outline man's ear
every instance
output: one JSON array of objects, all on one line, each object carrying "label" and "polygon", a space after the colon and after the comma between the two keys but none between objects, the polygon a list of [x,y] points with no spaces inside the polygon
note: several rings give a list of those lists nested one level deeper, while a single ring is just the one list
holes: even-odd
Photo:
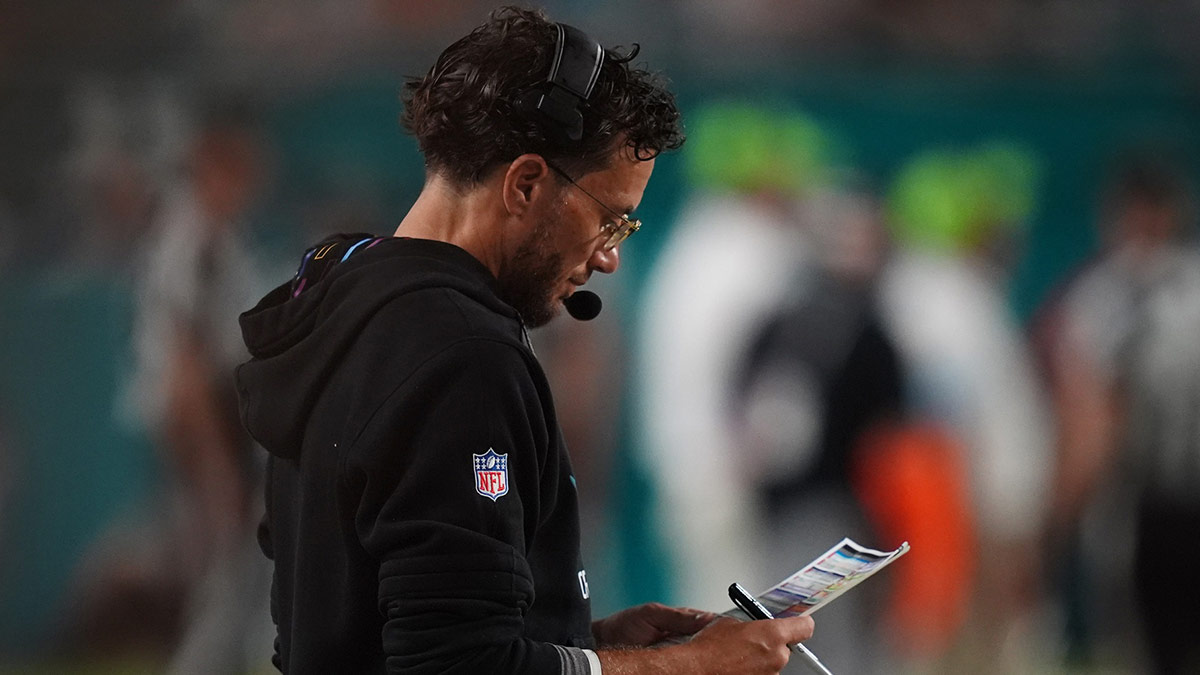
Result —
[{"label": "man's ear", "polygon": [[549,188],[550,170],[544,158],[536,154],[529,153],[520,156],[512,161],[505,172],[502,189],[505,206],[510,215],[519,216],[524,215],[532,206],[535,201],[547,197],[546,192]]}]

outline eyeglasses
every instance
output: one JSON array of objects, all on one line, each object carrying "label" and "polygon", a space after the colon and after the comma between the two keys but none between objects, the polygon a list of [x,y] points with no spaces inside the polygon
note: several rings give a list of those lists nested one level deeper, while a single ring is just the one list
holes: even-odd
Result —
[{"label": "eyeglasses", "polygon": [[602,232],[608,232],[608,237],[601,248],[605,251],[610,251],[615,248],[641,227],[641,221],[637,219],[630,219],[628,214],[622,214],[610,207],[583,188],[563,170],[547,160],[547,166],[557,173],[570,184],[588,197],[616,218],[617,222],[609,222],[604,225]]}]

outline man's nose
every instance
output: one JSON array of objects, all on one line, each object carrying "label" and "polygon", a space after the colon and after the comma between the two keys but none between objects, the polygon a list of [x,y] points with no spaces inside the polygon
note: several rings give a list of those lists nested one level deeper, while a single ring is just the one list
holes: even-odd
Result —
[{"label": "man's nose", "polygon": [[615,273],[619,266],[619,245],[610,250],[606,250],[602,247],[597,249],[592,256],[591,265],[592,269],[607,274]]}]

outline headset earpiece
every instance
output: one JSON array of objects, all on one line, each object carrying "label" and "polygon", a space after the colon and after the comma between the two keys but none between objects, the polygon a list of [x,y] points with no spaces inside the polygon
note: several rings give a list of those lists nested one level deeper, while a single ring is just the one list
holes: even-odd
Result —
[{"label": "headset earpiece", "polygon": [[583,127],[582,108],[590,96],[597,80],[603,61],[604,51],[601,45],[581,30],[566,24],[558,23],[554,58],[545,84],[521,94],[515,102],[517,107],[536,119],[550,137],[560,144],[579,141],[582,137]]}]

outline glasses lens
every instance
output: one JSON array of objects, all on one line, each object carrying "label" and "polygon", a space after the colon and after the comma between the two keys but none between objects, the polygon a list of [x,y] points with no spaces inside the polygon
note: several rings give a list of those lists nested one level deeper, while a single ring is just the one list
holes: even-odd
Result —
[{"label": "glasses lens", "polygon": [[612,250],[640,228],[641,224],[638,220],[631,221],[627,219],[623,219],[615,225],[612,233],[603,248],[607,251]]}]

